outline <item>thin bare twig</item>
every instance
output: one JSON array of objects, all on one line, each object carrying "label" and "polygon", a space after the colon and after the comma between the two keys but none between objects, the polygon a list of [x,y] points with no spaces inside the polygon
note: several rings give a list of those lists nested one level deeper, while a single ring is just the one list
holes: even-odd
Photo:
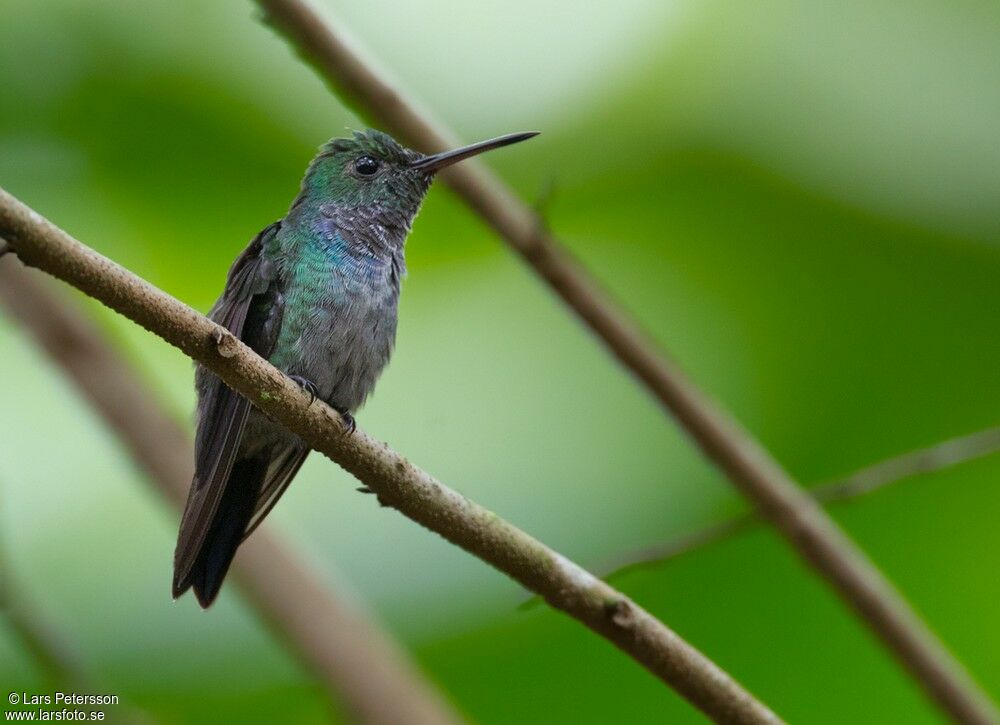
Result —
[{"label": "thin bare twig", "polygon": [[819,484],[811,490],[811,494],[821,503],[831,503],[848,500],[872,492],[910,477],[937,471],[992,454],[1000,450],[1000,425],[963,436],[955,437],[924,448],[906,452],[865,467],[845,477]]},{"label": "thin bare twig", "polygon": [[[837,526],[785,472],[767,451],[685,376],[550,234],[532,211],[478,161],[451,167],[441,176],[517,252],[634,376],[671,412],[702,450],[787,538],[807,562],[825,577],[944,710],[960,721],[974,723],[1000,721],[995,707],[863,552]],[[411,146],[429,152],[455,146],[454,135],[433,122],[365,59],[350,39],[301,0],[256,0],[269,24],[276,28],[360,115],[384,127]]]},{"label": "thin bare twig", "polygon": [[[810,490],[810,494],[822,504],[834,504],[848,502],[911,477],[940,470],[992,454],[1000,450],[1000,426],[953,438],[922,449],[907,452],[865,467],[846,477],[820,484]],[[595,568],[602,578],[616,577],[634,569],[661,564],[683,554],[737,534],[763,522],[758,512],[749,511],[664,542],[625,553]]]},{"label": "thin bare twig", "polygon": [[[300,387],[215,323],[80,243],[4,191],[0,189],[0,234],[7,238],[22,261],[66,281],[159,336],[208,368],[268,415],[303,438],[307,444],[343,467],[374,492],[382,505],[393,508],[496,567],[613,643],[707,714],[725,722],[774,723],[780,720],[715,664],[630,599],[496,515],[450,489],[359,429],[348,435],[342,418],[325,403],[314,401]],[[274,581],[260,592],[262,597],[275,588]]]},{"label": "thin bare twig", "polygon": [[[279,639],[324,686],[331,699],[344,702],[361,722],[382,724],[411,723],[430,725],[458,722],[462,720],[395,643],[355,605],[334,595],[317,574],[306,568],[278,537],[262,529],[242,548],[233,566],[241,590]],[[0,301],[14,320],[20,322],[95,408],[162,496],[182,510],[193,470],[194,449],[183,429],[155,401],[155,396],[97,327],[58,295],[39,273],[24,269],[14,260],[0,261]]]}]

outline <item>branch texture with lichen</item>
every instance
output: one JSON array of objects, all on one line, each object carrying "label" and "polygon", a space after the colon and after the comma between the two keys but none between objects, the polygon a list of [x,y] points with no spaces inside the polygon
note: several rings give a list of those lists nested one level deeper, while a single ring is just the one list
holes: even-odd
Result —
[{"label": "branch texture with lichen", "polygon": [[[443,178],[527,263],[647,389],[672,414],[703,451],[782,534],[811,567],[823,576],[877,635],[938,705],[959,721],[974,723],[999,722],[1000,716],[993,704],[869,559],[757,441],[699,389],[648,338],[633,320],[603,292],[600,286],[546,230],[540,218],[479,162],[473,159],[441,172]],[[256,0],[269,24],[286,37],[362,118],[370,119],[410,145],[426,153],[456,146],[454,136],[434,122],[360,54],[355,44],[302,0]]]},{"label": "branch texture with lichen", "polygon": [[447,487],[388,447],[359,430],[348,436],[342,418],[322,401],[311,401],[309,394],[220,326],[69,236],[0,188],[0,234],[22,261],[65,281],[149,330],[207,367],[263,411],[360,480],[376,494],[380,503],[395,509],[500,570],[616,645],[708,715],[719,721],[738,723],[775,723],[781,720],[720,668],[637,604],[556,552],[496,515]]}]

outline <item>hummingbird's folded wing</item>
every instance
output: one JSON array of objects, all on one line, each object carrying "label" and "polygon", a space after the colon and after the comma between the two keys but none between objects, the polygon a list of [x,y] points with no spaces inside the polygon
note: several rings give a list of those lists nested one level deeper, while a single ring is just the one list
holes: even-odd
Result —
[{"label": "hummingbird's folded wing", "polygon": [[286,446],[279,450],[271,461],[256,500],[251,518],[242,536],[242,540],[246,540],[270,512],[289,485],[301,467],[310,451],[307,446],[300,444]]},{"label": "hummingbird's folded wing", "polygon": [[[198,429],[195,444],[195,472],[181,524],[175,555],[175,596],[179,596],[178,583],[184,582],[196,560],[226,487],[251,407],[249,400],[233,390],[207,369],[199,368],[197,374],[199,401]],[[279,331],[282,312],[279,295],[267,295],[275,280],[273,268],[262,256],[263,245],[280,229],[280,222],[275,222],[257,235],[231,267],[223,294],[209,316],[265,358],[271,353]],[[260,304],[266,295],[268,304]]]}]

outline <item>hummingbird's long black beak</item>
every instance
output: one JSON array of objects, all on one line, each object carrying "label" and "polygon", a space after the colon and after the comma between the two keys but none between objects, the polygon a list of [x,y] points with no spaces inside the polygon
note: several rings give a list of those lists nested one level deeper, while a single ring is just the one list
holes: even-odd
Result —
[{"label": "hummingbird's long black beak", "polygon": [[538,132],[524,132],[511,134],[480,142],[456,149],[422,157],[412,164],[411,168],[417,169],[430,173],[434,173],[446,167],[473,156],[498,148],[520,142],[538,135]]}]

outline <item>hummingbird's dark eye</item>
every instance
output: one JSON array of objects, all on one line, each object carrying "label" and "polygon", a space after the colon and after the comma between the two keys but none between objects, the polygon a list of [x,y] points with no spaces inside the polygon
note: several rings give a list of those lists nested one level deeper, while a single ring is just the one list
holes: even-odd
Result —
[{"label": "hummingbird's dark eye", "polygon": [[376,160],[368,156],[362,156],[355,161],[354,168],[359,175],[370,176],[376,173],[379,168],[379,162]]}]

